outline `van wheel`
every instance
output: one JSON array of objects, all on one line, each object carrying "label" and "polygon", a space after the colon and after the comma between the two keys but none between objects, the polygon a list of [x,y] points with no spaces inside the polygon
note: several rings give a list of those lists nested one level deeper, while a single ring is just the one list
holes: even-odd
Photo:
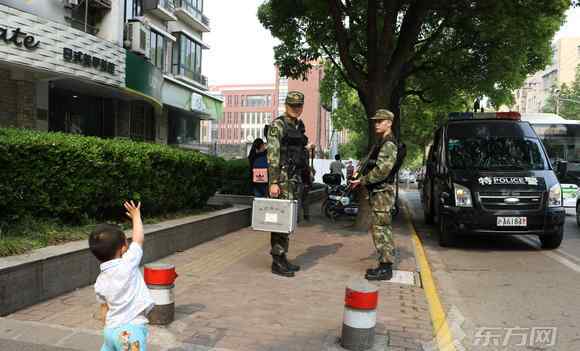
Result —
[{"label": "van wheel", "polygon": [[542,235],[539,237],[541,244],[542,249],[555,249],[559,247],[563,239],[563,235],[564,229],[561,225],[555,234],[547,235]]},{"label": "van wheel", "polygon": [[576,221],[578,226],[580,226],[580,203],[579,201],[576,205]]},{"label": "van wheel", "polygon": [[443,247],[447,247],[452,246],[452,245],[454,241],[454,235],[449,228],[448,221],[445,216],[439,216],[438,220],[439,224],[439,245]]}]

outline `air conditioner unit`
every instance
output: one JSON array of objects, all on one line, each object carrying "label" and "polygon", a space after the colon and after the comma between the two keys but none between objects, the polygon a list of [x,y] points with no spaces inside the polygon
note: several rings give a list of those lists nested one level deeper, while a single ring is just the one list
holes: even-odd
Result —
[{"label": "air conditioner unit", "polygon": [[128,49],[134,52],[142,55],[149,59],[150,53],[150,39],[149,41],[150,30],[147,26],[142,23],[137,21],[127,23],[126,27],[126,31],[127,39],[129,42]]}]

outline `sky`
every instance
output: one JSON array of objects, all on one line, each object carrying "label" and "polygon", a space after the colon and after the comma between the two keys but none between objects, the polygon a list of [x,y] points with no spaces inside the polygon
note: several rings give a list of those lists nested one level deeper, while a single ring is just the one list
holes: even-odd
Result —
[{"label": "sky", "polygon": [[[204,34],[204,41],[209,44],[210,50],[204,51],[203,72],[209,79],[210,85],[234,84],[274,84],[275,78],[273,51],[276,41],[270,34],[259,22],[256,15],[257,8],[264,0],[206,0],[204,12],[210,18],[211,32]],[[556,39],[563,37],[580,36],[580,7],[567,12],[567,18],[566,22],[555,36]]]},{"label": "sky", "polygon": [[208,77],[210,85],[227,84],[261,84],[265,83],[274,84],[275,80],[274,58],[273,47],[276,41],[257,19],[257,8],[264,0],[205,0],[204,5],[204,12],[209,17],[211,32],[204,34],[204,42],[209,43],[210,49],[204,52],[203,66],[204,75]]}]

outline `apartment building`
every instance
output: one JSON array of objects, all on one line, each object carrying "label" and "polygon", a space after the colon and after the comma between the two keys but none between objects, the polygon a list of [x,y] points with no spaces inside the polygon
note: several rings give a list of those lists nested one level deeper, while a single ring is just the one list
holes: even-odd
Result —
[{"label": "apartment building", "polygon": [[208,79],[202,73],[202,62],[203,52],[209,49],[209,45],[203,41],[203,34],[210,31],[210,21],[204,14],[204,0],[125,0],[125,44],[129,50],[148,60],[161,74],[162,87],[159,98],[162,104],[162,110],[160,116],[160,128],[167,130],[167,143],[183,147],[208,151],[207,144],[211,142],[212,123],[221,116],[222,100],[208,93]]},{"label": "apartment building", "polygon": [[550,64],[543,70],[529,76],[525,81],[522,87],[515,91],[515,96],[516,104],[514,109],[523,113],[527,112],[532,113],[542,112],[545,105],[546,101],[553,93],[554,88],[566,84],[569,86],[575,79],[577,66],[580,64],[580,37],[560,38],[552,44],[552,49],[553,55]]},{"label": "apartment building", "polygon": [[204,149],[200,144],[200,121],[216,119],[221,115],[221,100],[207,93],[207,78],[202,75],[201,59],[203,50],[210,48],[203,42],[203,33],[209,31],[209,20],[203,14],[203,0],[28,0],[0,0],[0,75],[7,78],[0,80],[0,127],[20,127],[106,137],[120,137]]},{"label": "apartment building", "polygon": [[250,85],[230,85],[212,86],[210,90],[223,96],[224,102],[223,116],[221,119],[217,128],[217,139],[219,144],[241,144],[252,143],[255,138],[264,138],[264,126],[270,123],[276,114],[277,106],[277,98],[273,85]]}]

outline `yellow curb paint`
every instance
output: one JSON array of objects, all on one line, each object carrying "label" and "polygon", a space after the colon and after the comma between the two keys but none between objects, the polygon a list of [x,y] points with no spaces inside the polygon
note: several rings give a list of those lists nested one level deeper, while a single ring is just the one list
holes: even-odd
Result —
[{"label": "yellow curb paint", "polygon": [[433,326],[433,331],[440,351],[456,351],[453,337],[435,284],[430,266],[423,246],[410,216],[410,211],[406,203],[404,204],[405,210],[405,217],[411,228],[413,241],[415,246],[415,251],[421,274],[421,278],[428,303]]}]

